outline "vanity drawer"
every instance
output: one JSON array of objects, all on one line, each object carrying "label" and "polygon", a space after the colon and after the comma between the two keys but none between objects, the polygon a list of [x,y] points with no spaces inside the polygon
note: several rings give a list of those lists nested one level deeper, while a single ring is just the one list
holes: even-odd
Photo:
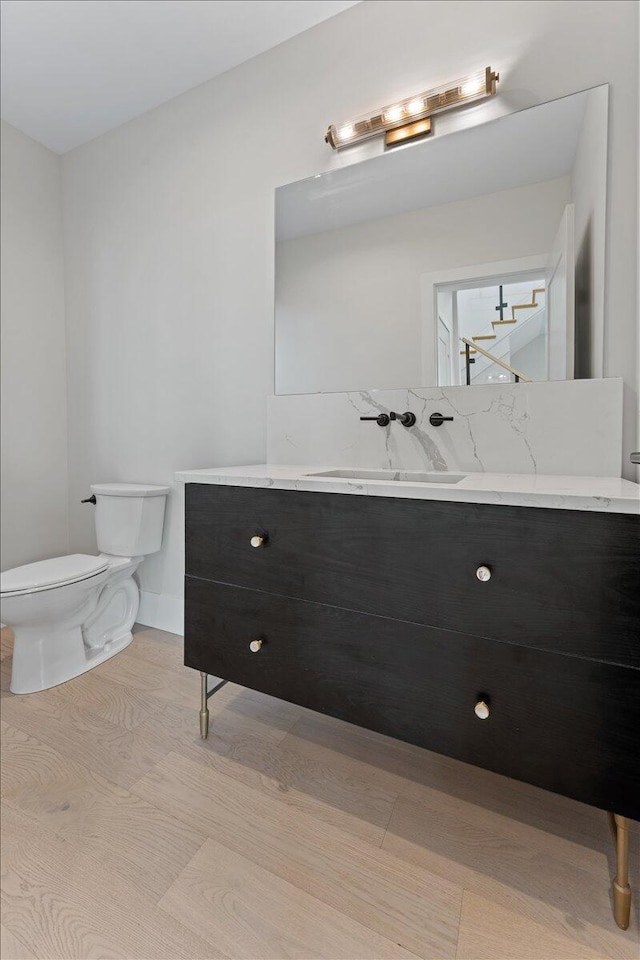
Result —
[{"label": "vanity drawer", "polygon": [[[579,656],[640,667],[640,517],[546,509],[190,484],[187,488],[186,574],[358,611]],[[475,574],[480,565],[491,570],[491,579],[482,583]],[[249,543],[256,534],[264,537],[264,545],[253,549]]]},{"label": "vanity drawer", "polygon": [[[640,818],[640,671],[498,642],[187,577],[186,586],[185,662],[188,666],[432,750],[634,818]],[[481,700],[488,704],[489,718],[478,719],[474,707]]]}]

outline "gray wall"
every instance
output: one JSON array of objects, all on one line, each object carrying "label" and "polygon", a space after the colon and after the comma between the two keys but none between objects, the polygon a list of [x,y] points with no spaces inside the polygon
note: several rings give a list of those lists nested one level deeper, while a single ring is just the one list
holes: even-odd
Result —
[{"label": "gray wall", "polygon": [[68,552],[65,328],[63,282],[62,226],[60,198],[60,157],[3,122],[2,127],[2,169],[1,386],[1,497],[2,569]]}]

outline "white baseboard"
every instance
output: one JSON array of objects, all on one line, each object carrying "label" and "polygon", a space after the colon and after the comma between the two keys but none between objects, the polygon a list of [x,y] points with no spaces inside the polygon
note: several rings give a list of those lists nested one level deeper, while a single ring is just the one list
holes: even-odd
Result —
[{"label": "white baseboard", "polygon": [[147,626],[156,628],[183,636],[184,629],[183,613],[184,609],[183,598],[156,594],[141,590],[140,597],[140,605],[137,617],[137,622]]}]

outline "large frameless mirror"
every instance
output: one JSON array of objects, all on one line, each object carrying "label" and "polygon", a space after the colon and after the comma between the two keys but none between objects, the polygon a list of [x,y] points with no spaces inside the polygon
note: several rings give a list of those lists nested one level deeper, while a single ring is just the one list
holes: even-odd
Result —
[{"label": "large frameless mirror", "polygon": [[307,393],[593,377],[601,377],[603,352],[608,86],[604,85],[365,160],[276,190],[275,376],[276,393]]}]

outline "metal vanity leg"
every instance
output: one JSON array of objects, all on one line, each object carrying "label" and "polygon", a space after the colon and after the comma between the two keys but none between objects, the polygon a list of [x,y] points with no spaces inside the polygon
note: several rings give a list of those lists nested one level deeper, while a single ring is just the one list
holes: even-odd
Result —
[{"label": "metal vanity leg", "polygon": [[208,674],[204,672],[200,672],[201,684],[201,707],[199,712],[200,730],[201,739],[207,739],[209,731],[209,718],[208,699],[226,685],[227,680],[219,680],[217,684],[209,690],[208,687]]},{"label": "metal vanity leg", "polygon": [[624,930],[628,929],[630,918],[631,892],[629,881],[629,834],[628,830],[629,824],[628,818],[614,813],[609,814],[616,850],[616,875],[612,882],[612,890],[615,921],[620,928]]},{"label": "metal vanity leg", "polygon": [[206,739],[208,737],[209,729],[209,711],[208,707],[207,674],[203,672],[200,673],[201,687],[201,703],[199,715],[200,727],[200,735],[202,739]]}]

